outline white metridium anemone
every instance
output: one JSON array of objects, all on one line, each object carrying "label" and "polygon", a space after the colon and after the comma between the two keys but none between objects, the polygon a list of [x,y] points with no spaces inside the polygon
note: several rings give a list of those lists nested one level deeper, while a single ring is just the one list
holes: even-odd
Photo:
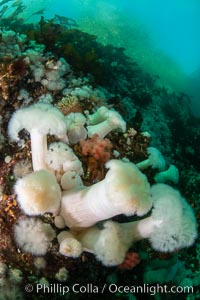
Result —
[{"label": "white metridium anemone", "polygon": [[118,223],[110,221],[106,221],[102,230],[95,226],[74,234],[77,240],[82,244],[83,250],[93,253],[97,259],[107,266],[112,266],[117,265],[123,262],[127,252],[134,242],[144,239],[149,239],[150,242],[153,249],[162,252],[172,252],[192,245],[197,237],[197,225],[194,214],[192,209],[185,199],[181,197],[180,193],[176,190],[169,186],[164,184],[157,184],[152,187],[153,208],[151,216],[137,221],[126,223]]},{"label": "white metridium anemone", "polygon": [[118,129],[125,133],[126,127],[126,123],[118,112],[114,110],[110,110],[104,106],[102,106],[92,115],[88,115],[90,124],[87,128],[88,132],[88,137],[92,137],[94,134],[98,134],[100,138],[104,138],[107,134],[113,130],[114,130]]},{"label": "white metridium anemone", "polygon": [[82,163],[74,153],[72,149],[66,144],[62,142],[55,142],[50,144],[46,154],[45,156],[45,160],[47,164],[49,169],[52,170],[58,174],[63,175],[64,172],[72,171],[76,171],[77,174],[81,175],[83,174]]},{"label": "white metridium anemone", "polygon": [[153,203],[153,208],[151,216],[138,221],[120,224],[122,239],[127,246],[129,248],[133,242],[141,239],[148,238],[151,244],[153,249],[163,252],[171,252],[182,248],[191,246],[194,242],[197,236],[197,226],[194,214],[192,208],[180,194],[176,189],[164,184],[156,184],[151,188]]},{"label": "white metridium anemone", "polygon": [[95,226],[88,229],[75,236],[81,242],[82,246],[85,251],[93,253],[95,255],[96,259],[100,261],[103,265],[108,266],[113,266],[121,264],[124,261],[127,250],[126,244],[124,244],[120,236],[120,224],[110,221],[105,222],[102,231]]},{"label": "white metridium anemone", "polygon": [[64,231],[59,234],[57,238],[60,245],[59,252],[64,255],[70,257],[78,257],[84,251],[92,253],[95,255],[96,259],[100,261],[103,265],[108,266],[113,266],[121,264],[124,261],[127,250],[126,244],[123,244],[123,241],[120,235],[120,226],[118,223],[110,221],[106,221],[103,226],[103,229],[100,230],[97,226],[93,226],[82,231],[78,233],[70,231]]},{"label": "white metridium anemone", "polygon": [[64,117],[58,109],[52,105],[45,103],[37,103],[27,107],[17,110],[13,115],[9,123],[8,130],[10,138],[15,141],[19,141],[18,133],[23,129],[26,129],[30,134],[31,140],[32,162],[34,171],[48,168],[45,162],[45,157],[47,150],[47,135],[49,134],[58,136],[59,138],[63,138],[67,139],[66,134],[66,126]]},{"label": "white metridium anemone", "polygon": [[39,270],[41,269],[45,269],[47,264],[46,259],[45,261],[44,257],[40,256],[36,257],[35,256],[33,263],[35,267]]},{"label": "white metridium anemone", "polygon": [[63,282],[67,281],[68,277],[69,279],[69,274],[68,270],[64,267],[63,267],[59,269],[55,276],[55,277],[58,281]]},{"label": "white metridium anemone", "polygon": [[55,233],[50,224],[45,223],[40,220],[41,219],[33,218],[27,218],[21,217],[14,226],[14,238],[16,243],[20,249],[24,252],[32,253],[34,255],[45,255],[51,243],[55,236]]},{"label": "white metridium anemone", "polygon": [[150,194],[150,187],[145,175],[140,172],[136,166],[132,163],[114,159],[109,161],[106,165],[109,170],[105,178],[101,181],[89,187],[79,187],[75,189],[63,192],[61,203],[61,210],[60,214],[64,219],[66,224],[69,228],[78,229],[88,227],[95,224],[96,222],[110,218],[116,215],[123,214],[130,216],[135,214],[141,216],[148,212],[152,204]]},{"label": "white metridium anemone", "polygon": [[153,147],[149,147],[147,148],[147,152],[149,156],[146,160],[145,160],[136,164],[139,169],[142,170],[146,169],[146,168],[150,167],[154,169],[158,169],[159,171],[163,171],[165,168],[166,164],[165,160],[162,155],[160,151],[157,149]]},{"label": "white metridium anemone", "polygon": [[81,178],[77,173],[76,171],[67,171],[69,172],[65,172],[61,178],[61,182],[60,183],[63,190],[68,190],[80,187],[83,187],[83,183]]},{"label": "white metridium anemone", "polygon": [[73,112],[66,116],[65,115],[65,119],[67,130],[67,134],[69,141],[70,144],[75,144],[82,140],[86,139],[87,135],[87,131],[84,125],[86,123],[86,119],[83,114],[79,113],[75,113]]},{"label": "white metridium anemone", "polygon": [[40,215],[49,212],[55,215],[58,213],[60,206],[61,194],[61,190],[58,184],[54,175],[45,170],[40,170],[42,171],[37,171],[30,174],[20,179],[18,179],[15,185],[15,191],[17,195],[17,201],[22,209],[26,214],[31,216],[36,215]]},{"label": "white metridium anemone", "polygon": [[170,165],[168,169],[165,171],[157,173],[154,177],[155,182],[158,183],[162,183],[171,182],[175,184],[177,184],[179,180],[179,172],[177,168],[173,165]]},{"label": "white metridium anemone", "polygon": [[59,251],[62,255],[75,258],[78,257],[79,257],[83,250],[82,247],[81,243],[76,239],[70,231],[62,231],[57,237],[59,245]]}]

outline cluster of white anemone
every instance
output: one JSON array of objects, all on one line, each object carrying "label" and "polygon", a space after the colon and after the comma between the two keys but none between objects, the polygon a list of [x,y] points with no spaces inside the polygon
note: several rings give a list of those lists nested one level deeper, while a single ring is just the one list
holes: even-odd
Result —
[{"label": "cluster of white anemone", "polygon": [[0,47],[0,55],[1,57],[8,56],[14,58],[18,57],[22,54],[21,51],[21,47],[22,49],[23,45],[27,39],[26,35],[22,34],[19,34],[12,30],[0,29],[1,40]]},{"label": "cluster of white anemone", "polygon": [[[168,185],[161,183],[156,184],[151,187],[141,170],[150,167],[160,171],[155,177],[155,182],[164,182],[168,181],[177,182],[178,171],[173,165],[166,171],[166,163],[160,152],[152,146],[148,148],[148,158],[136,165],[131,162],[113,159],[106,163],[107,173],[104,179],[90,186],[84,186],[81,177],[83,173],[82,164],[69,145],[96,134],[103,138],[113,130],[126,131],[126,124],[118,112],[109,109],[103,106],[93,114],[88,116],[88,125],[85,116],[79,113],[73,113],[65,118],[57,108],[50,104],[41,102],[18,110],[14,114],[9,123],[9,134],[12,140],[19,141],[18,133],[24,128],[30,133],[33,171],[34,172],[16,181],[15,188],[18,202],[25,215],[32,217],[19,220],[14,229],[16,242],[22,250],[38,255],[44,255],[48,249],[51,241],[54,237],[53,230],[50,226],[43,226],[41,221],[37,221],[37,217],[46,213],[52,213],[55,217],[55,224],[60,229],[64,229],[57,237],[61,254],[71,257],[77,257],[84,251],[92,252],[104,265],[111,266],[122,263],[128,250],[133,242],[144,238],[148,238],[153,248],[160,251],[171,251],[192,245],[197,235],[194,213],[188,203],[183,199],[178,191]],[[110,220],[114,216],[123,214],[127,216],[136,215],[140,217],[144,216],[152,207],[152,211],[149,217],[134,222],[119,224]],[[56,136],[60,140],[47,146],[47,138],[49,134]],[[101,230],[96,224],[102,220],[107,220]],[[23,225],[31,221],[30,226]],[[29,233],[34,227],[33,234]]]}]

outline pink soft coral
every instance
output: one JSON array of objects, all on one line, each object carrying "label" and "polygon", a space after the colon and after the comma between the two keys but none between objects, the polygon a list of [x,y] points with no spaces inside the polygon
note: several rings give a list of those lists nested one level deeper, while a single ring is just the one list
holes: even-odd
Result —
[{"label": "pink soft coral", "polygon": [[101,139],[97,134],[94,134],[90,139],[84,140],[80,142],[80,146],[82,154],[86,157],[87,165],[87,171],[89,174],[90,179],[95,179],[93,178],[99,179],[99,180],[103,178],[104,174],[104,165],[109,159],[111,155],[112,144],[110,140],[106,138],[105,139]]},{"label": "pink soft coral", "polygon": [[112,145],[109,139],[105,138],[106,139],[102,139],[96,134],[95,133],[92,137],[92,138],[85,140],[81,141],[80,144],[82,151],[83,155],[87,156],[91,156],[95,158],[95,159],[104,163],[110,158],[110,150],[112,149]]}]

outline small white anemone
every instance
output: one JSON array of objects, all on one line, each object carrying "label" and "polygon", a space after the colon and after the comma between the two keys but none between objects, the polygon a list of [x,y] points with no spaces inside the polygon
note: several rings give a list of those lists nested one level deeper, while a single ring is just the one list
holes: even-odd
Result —
[{"label": "small white anemone", "polygon": [[61,178],[61,186],[63,190],[68,190],[73,189],[79,187],[83,187],[83,183],[81,178],[77,173],[76,171],[67,171],[69,172],[65,172]]},{"label": "small white anemone", "polygon": [[65,223],[63,218],[61,216],[57,215],[56,217],[55,215],[54,222],[55,226],[60,229],[63,229],[65,227]]},{"label": "small white anemone", "polygon": [[83,250],[82,247],[81,243],[75,238],[71,232],[67,231],[62,231],[57,237],[59,245],[59,251],[62,255],[75,258],[80,256]]},{"label": "small white anemone", "polygon": [[117,129],[123,131],[121,132],[125,132],[126,128],[126,123],[118,112],[114,110],[110,110],[103,106],[101,106],[93,115],[89,115],[88,117],[91,125],[87,126],[88,133],[88,137],[92,137],[94,134],[98,134],[100,138],[103,138],[110,132]]},{"label": "small white anemone", "polygon": [[47,265],[47,263],[45,259],[43,258],[45,257],[39,256],[35,258],[33,262],[34,266],[39,270],[41,269],[45,269]]},{"label": "small white anemone", "polygon": [[65,172],[72,171],[76,171],[79,175],[83,175],[82,163],[74,153],[72,149],[66,144],[62,142],[55,142],[50,144],[47,152],[45,156],[45,160],[48,166],[51,170],[56,171],[62,174]]},{"label": "small white anemone", "polygon": [[87,131],[84,125],[86,123],[86,119],[83,114],[79,113],[73,113],[73,112],[66,116],[65,115],[65,119],[67,130],[67,134],[69,141],[70,144],[75,144],[82,140],[86,139],[87,135]]},{"label": "small white anemone", "polygon": [[162,183],[171,182],[175,184],[177,184],[179,180],[179,172],[175,165],[170,165],[170,166],[166,171],[160,172],[155,175],[154,179],[156,183]]},{"label": "small white anemone", "polygon": [[55,277],[58,281],[63,282],[67,281],[68,277],[69,279],[69,274],[68,270],[64,267],[62,267],[62,269],[61,267],[57,273],[56,273]]},{"label": "small white anemone", "polygon": [[103,106],[101,106],[101,107],[97,109],[97,111],[90,115],[88,115],[89,123],[90,125],[94,125],[98,124],[102,122],[107,118],[109,110],[107,107]]},{"label": "small white anemone", "polygon": [[142,170],[146,169],[146,168],[150,167],[154,169],[158,169],[159,171],[163,171],[165,168],[166,164],[165,160],[162,155],[160,151],[157,149],[153,147],[149,147],[147,148],[147,152],[149,156],[146,160],[145,160],[136,164],[139,169]]}]

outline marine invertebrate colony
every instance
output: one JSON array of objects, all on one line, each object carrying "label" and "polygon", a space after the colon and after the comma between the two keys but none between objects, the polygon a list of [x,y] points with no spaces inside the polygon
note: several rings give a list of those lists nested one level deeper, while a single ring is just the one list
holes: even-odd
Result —
[{"label": "marine invertebrate colony", "polygon": [[[126,254],[133,243],[139,240],[148,238],[153,249],[163,252],[172,252],[181,248],[188,247],[192,245],[197,236],[197,226],[193,211],[186,201],[183,199],[178,191],[167,185],[163,184],[156,184],[151,187],[153,202],[153,209],[150,216],[140,220],[126,223],[118,223],[107,220],[104,224],[104,228],[100,230],[97,226],[94,226],[73,235],[73,243],[81,243],[83,248],[87,251],[94,253],[95,257],[107,266],[111,266],[124,263],[124,268],[126,265]],[[70,247],[68,240],[64,238],[65,247]],[[138,255],[136,261],[138,263]]]},{"label": "marine invertebrate colony", "polygon": [[[99,160],[109,169],[103,180],[89,186],[85,186],[80,177],[83,173],[82,165],[70,147],[62,142],[55,142],[50,145],[48,150],[42,150],[43,155],[40,159],[40,165],[43,159],[43,170],[36,171],[18,180],[15,186],[18,201],[23,211],[28,215],[40,215],[49,212],[56,216],[59,230],[68,226],[71,231],[63,231],[58,234],[59,251],[62,255],[74,258],[80,256],[83,250],[94,253],[96,258],[104,265],[111,266],[122,264],[130,247],[134,242],[143,238],[148,238],[153,248],[160,251],[172,251],[192,245],[196,237],[196,222],[191,208],[175,189],[163,184],[154,185],[151,189],[146,177],[139,169],[143,169],[149,167],[161,170],[165,169],[165,161],[160,152],[152,147],[148,147],[149,158],[136,165],[128,161],[123,161],[119,159],[112,159],[108,161],[110,153],[104,151],[112,146],[109,140],[103,140],[96,134],[90,139],[81,141],[80,145],[84,155],[93,155],[94,159]],[[135,214],[140,217],[146,214],[151,208],[153,204],[153,210],[149,217],[133,222],[119,224],[108,221],[104,223],[104,227],[101,231],[94,225],[100,221],[109,219],[120,214],[130,216]],[[103,118],[103,110],[107,114],[108,110],[102,106],[90,119],[93,124],[97,123]],[[61,124],[61,133],[69,141],[67,134],[69,125],[63,127],[63,119],[55,109],[56,116]],[[10,132],[14,131],[13,124],[19,124],[17,113],[12,117],[9,127]],[[49,109],[53,110],[48,104],[43,124],[48,122]],[[23,125],[19,125],[11,136],[15,136]],[[26,239],[26,234],[22,235],[22,248],[27,249],[23,245]],[[85,122],[85,118],[78,113],[77,117]],[[72,139],[73,132],[77,136],[76,130],[70,133]],[[45,149],[47,149],[47,139],[45,138]],[[33,115],[33,125],[36,122]],[[23,110],[29,111],[29,107]],[[81,120],[81,126],[85,129]],[[44,144],[42,139],[38,141]],[[17,225],[16,230],[21,226]],[[42,108],[47,105],[43,104]]]},{"label": "marine invertebrate colony", "polygon": [[[139,169],[150,167],[163,170],[165,166],[165,161],[160,152],[152,147],[148,147],[149,158],[136,165],[130,162],[117,159],[112,159],[106,163],[109,158],[109,152],[104,153],[104,149],[111,148],[110,140],[101,140],[96,134],[91,139],[79,142],[84,155],[92,154],[95,160],[100,160],[109,169],[104,179],[90,186],[84,186],[80,176],[83,172],[81,163],[68,145],[62,142],[52,143],[47,151],[47,133],[53,133],[68,140],[67,134],[68,127],[63,121],[63,115],[50,104],[36,104],[17,111],[11,119],[9,126],[10,137],[17,139],[18,131],[26,126],[30,132],[35,131],[42,137],[35,141],[35,135],[31,136],[32,142],[42,143],[36,149],[41,149],[42,156],[38,155],[32,150],[35,168],[43,169],[32,173],[18,180],[15,186],[18,201],[23,211],[28,215],[41,215],[47,212],[63,218],[63,226],[68,226],[73,233],[63,231],[58,236],[60,247],[60,253],[74,257],[79,256],[85,243],[91,245],[93,238],[96,242],[92,247],[98,259],[105,265],[114,265],[122,263],[128,250],[133,242],[141,238],[150,238],[153,248],[163,251],[172,251],[192,244],[196,237],[196,225],[192,210],[176,191],[169,187],[161,184],[151,189],[146,177]],[[106,223],[104,230],[100,231],[95,229],[87,230],[99,221],[109,219],[119,214],[143,216],[151,209],[153,202],[153,210],[151,216],[138,221],[114,226],[110,223]],[[94,124],[104,119],[104,113],[110,115],[110,111],[103,107],[90,117],[90,122]],[[37,125],[38,119],[37,113],[31,115],[31,124],[27,123],[27,114],[39,111],[40,107],[44,116],[42,124]],[[106,239],[111,241],[114,236],[115,250],[111,251],[107,248]],[[169,223],[178,217],[179,218],[170,231]],[[167,202],[163,195],[163,191],[169,194]],[[85,118],[78,113],[77,117],[85,122]],[[83,231],[80,236],[76,238],[78,231]],[[56,129],[54,121],[61,126]],[[78,135],[75,129],[74,136]],[[59,173],[50,174],[51,171]],[[182,235],[183,240],[179,241]],[[21,120],[21,116],[26,119]],[[173,239],[176,234],[176,240]]]}]

